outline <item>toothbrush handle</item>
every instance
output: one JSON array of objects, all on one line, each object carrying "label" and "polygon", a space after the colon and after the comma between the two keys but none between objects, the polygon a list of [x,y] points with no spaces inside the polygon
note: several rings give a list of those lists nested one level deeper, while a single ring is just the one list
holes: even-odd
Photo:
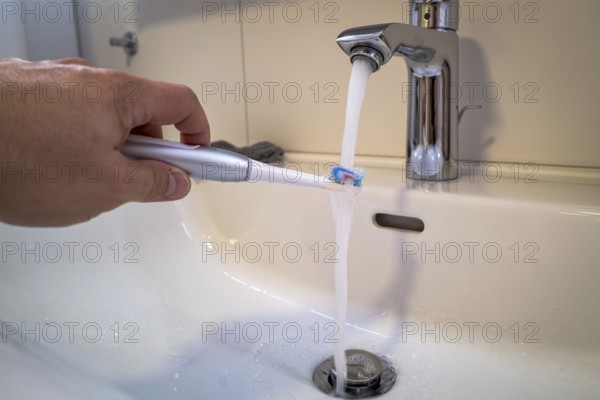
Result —
[{"label": "toothbrush handle", "polygon": [[251,160],[239,154],[224,150],[207,147],[185,145],[180,143],[153,138],[131,135],[120,151],[130,159],[145,159],[158,160],[180,168],[194,178],[205,181],[205,180],[225,182],[242,182],[248,180],[251,171],[250,164]]}]

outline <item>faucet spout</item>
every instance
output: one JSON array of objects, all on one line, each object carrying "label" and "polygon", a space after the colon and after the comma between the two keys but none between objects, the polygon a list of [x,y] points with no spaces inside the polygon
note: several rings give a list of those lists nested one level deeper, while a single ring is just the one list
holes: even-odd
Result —
[{"label": "faucet spout", "polygon": [[[341,33],[337,39],[337,43],[353,62],[358,57],[370,60],[376,71],[386,64],[395,56],[402,56],[407,64],[409,75],[406,87],[408,103],[407,162],[405,170],[408,178],[421,180],[436,181],[452,180],[458,178],[458,98],[457,94],[458,82],[458,36],[452,28],[457,28],[459,21],[449,21],[449,4],[456,4],[456,1],[436,0],[413,0],[414,14],[412,20],[413,25],[394,23],[366,26],[349,29]],[[432,20],[438,23],[433,25]]]},{"label": "faucet spout", "polygon": [[438,41],[434,38],[440,33],[436,31],[429,31],[425,29],[399,23],[390,23],[353,28],[346,30],[339,35],[337,39],[338,44],[352,59],[357,56],[357,52],[369,48],[379,53],[380,57],[378,65],[378,69],[383,65],[388,63],[395,55],[402,56],[417,62],[430,62],[433,58],[435,54],[435,50],[425,44]]}]

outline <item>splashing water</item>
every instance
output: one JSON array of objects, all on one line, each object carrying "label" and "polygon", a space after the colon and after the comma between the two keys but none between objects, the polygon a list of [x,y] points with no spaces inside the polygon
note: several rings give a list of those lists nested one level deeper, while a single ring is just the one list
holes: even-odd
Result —
[{"label": "splashing water", "polygon": [[[334,354],[334,361],[337,379],[336,390],[338,396],[344,397],[344,389],[347,376],[347,368],[345,352],[345,332],[347,313],[347,305],[348,289],[347,278],[349,239],[356,206],[356,192],[351,185],[346,185],[343,191],[336,191],[330,192],[330,204],[336,228],[336,240],[338,247],[337,261],[335,267],[336,313],[336,320],[339,328],[338,339]],[[371,62],[359,59],[354,61],[349,87],[346,112],[345,127],[342,145],[341,166],[350,169],[354,168],[355,150],[359,127],[360,113],[365,94],[368,79],[373,71]]]}]

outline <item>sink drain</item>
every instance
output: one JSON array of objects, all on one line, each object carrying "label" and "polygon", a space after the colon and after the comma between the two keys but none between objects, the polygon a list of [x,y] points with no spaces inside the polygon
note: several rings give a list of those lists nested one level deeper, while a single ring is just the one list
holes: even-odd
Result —
[{"label": "sink drain", "polygon": [[[371,353],[361,350],[352,349],[346,351],[346,360],[348,368],[344,397],[348,399],[361,399],[377,397],[389,391],[394,385],[396,378],[396,374],[394,368],[386,360],[382,359]],[[315,370],[313,374],[313,381],[320,390],[331,396],[337,397],[336,388],[337,374],[332,356],[320,364]]]}]

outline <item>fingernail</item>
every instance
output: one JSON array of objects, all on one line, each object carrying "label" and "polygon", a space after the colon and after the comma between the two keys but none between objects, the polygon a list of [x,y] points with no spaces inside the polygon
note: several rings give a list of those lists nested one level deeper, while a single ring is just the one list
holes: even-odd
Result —
[{"label": "fingernail", "polygon": [[191,183],[189,178],[186,174],[179,171],[174,170],[170,172],[169,180],[169,184],[167,190],[165,194],[165,199],[172,200],[177,200],[185,197],[190,190]]}]

